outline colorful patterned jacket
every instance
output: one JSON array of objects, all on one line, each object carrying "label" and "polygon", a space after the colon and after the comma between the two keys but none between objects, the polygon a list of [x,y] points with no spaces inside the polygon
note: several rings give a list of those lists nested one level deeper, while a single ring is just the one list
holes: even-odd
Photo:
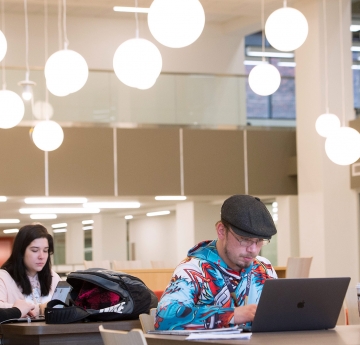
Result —
[{"label": "colorful patterned jacket", "polygon": [[265,279],[277,278],[276,273],[268,259],[258,256],[250,267],[243,269],[240,273],[229,268],[219,255],[216,248],[216,240],[201,242],[190,250],[187,258],[180,263],[175,270],[171,280],[158,304],[154,329],[165,330],[217,328],[233,326],[233,320],[235,304],[230,295],[229,288],[225,282],[224,277],[231,283],[235,293],[238,306],[249,304],[258,303]]}]

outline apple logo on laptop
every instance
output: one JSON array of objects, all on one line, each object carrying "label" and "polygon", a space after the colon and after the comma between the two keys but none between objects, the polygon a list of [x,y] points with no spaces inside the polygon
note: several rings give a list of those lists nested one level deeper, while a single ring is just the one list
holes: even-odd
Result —
[{"label": "apple logo on laptop", "polygon": [[297,305],[298,308],[304,308],[305,302],[306,301],[301,301],[303,302],[299,302]]}]

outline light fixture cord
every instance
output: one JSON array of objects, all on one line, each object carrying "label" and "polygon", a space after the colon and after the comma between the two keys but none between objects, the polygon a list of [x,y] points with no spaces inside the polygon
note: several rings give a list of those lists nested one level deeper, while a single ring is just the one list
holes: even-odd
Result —
[{"label": "light fixture cord", "polygon": [[69,42],[67,36],[66,19],[66,0],[63,0],[63,24],[64,40],[64,49],[66,50],[68,48]]},{"label": "light fixture cord", "polygon": [[[48,56],[48,5],[47,0],[44,0],[44,47],[45,59],[45,63],[47,62]],[[45,102],[48,103],[49,101],[49,92],[47,87],[45,87]],[[49,120],[48,116],[50,115],[48,114],[50,113],[46,112],[46,120]]]},{"label": "light fixture cord", "polygon": [[328,62],[327,58],[328,54],[327,47],[327,24],[326,5],[326,0],[323,0],[323,11],[324,31],[324,53],[325,57],[324,59],[325,79],[325,99],[326,113],[329,113],[329,103],[328,76]]},{"label": "light fixture cord", "polygon": [[62,16],[62,4],[61,0],[58,0],[58,40],[59,50],[62,50],[62,41],[63,43],[62,36],[62,24],[61,20]]},{"label": "light fixture cord", "polygon": [[[139,27],[138,14],[136,10],[135,14],[136,30],[136,38],[139,38]],[[138,5],[138,1],[136,0],[135,0],[135,6],[137,9]]]},{"label": "light fixture cord", "polygon": [[[4,5],[4,0],[1,0],[1,12],[2,30],[3,34],[5,35],[5,17],[4,12],[5,14]],[[3,90],[6,90],[6,83],[5,66],[5,56],[2,61],[2,86]]]},{"label": "light fixture cord", "polygon": [[30,70],[29,65],[28,58],[29,60],[29,43],[28,20],[27,1],[28,0],[24,0],[24,7],[25,25],[25,55],[26,73],[26,81],[30,80],[29,79]]},{"label": "light fixture cord", "polygon": [[262,36],[262,51],[263,55],[262,57],[262,61],[265,62],[265,58],[264,54],[265,50],[265,33],[264,16],[264,0],[261,0],[261,18]]},{"label": "light fixture cord", "polygon": [[342,100],[342,118],[343,126],[346,126],[345,109],[345,89],[344,68],[344,56],[343,31],[343,27],[342,14],[343,16],[342,9],[342,0],[339,0],[339,20],[340,30],[339,29],[340,36],[340,64],[341,72]]}]

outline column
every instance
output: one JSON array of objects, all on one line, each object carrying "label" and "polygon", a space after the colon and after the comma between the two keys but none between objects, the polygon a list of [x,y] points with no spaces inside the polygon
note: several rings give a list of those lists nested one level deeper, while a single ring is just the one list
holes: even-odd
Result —
[{"label": "column", "polygon": [[299,237],[298,214],[298,196],[291,196],[284,196],[276,197],[276,201],[278,204],[278,220],[276,225],[278,230],[277,237],[277,266],[286,266],[288,257],[299,257]]},{"label": "column", "polygon": [[[336,165],[327,158],[324,147],[325,140],[317,134],[314,127],[317,117],[325,111],[325,89],[323,15],[322,0],[305,0],[296,6],[307,18],[309,25],[309,34],[305,44],[296,51],[297,140],[299,217],[299,239],[301,256],[314,256],[310,275],[314,277],[351,276],[351,280],[348,296],[351,323],[359,323],[359,316],[355,317],[357,306],[354,300],[356,293],[354,287],[359,278],[358,201],[357,193],[350,189],[350,180],[349,167]],[[337,0],[327,0],[327,39],[329,87],[329,104],[330,112],[336,114],[342,119],[342,91],[340,43],[339,31],[340,25],[339,12],[342,19],[344,63],[346,122],[354,118],[351,67],[351,37],[349,29],[351,20],[351,0],[342,0],[342,14],[339,10],[339,4]]]},{"label": "column", "polygon": [[199,242],[207,240],[212,240],[218,238],[215,229],[215,224],[220,218],[220,212],[221,204],[215,205],[211,205],[206,203],[184,202],[176,205],[176,228],[177,250],[177,263],[184,259],[189,249]]}]

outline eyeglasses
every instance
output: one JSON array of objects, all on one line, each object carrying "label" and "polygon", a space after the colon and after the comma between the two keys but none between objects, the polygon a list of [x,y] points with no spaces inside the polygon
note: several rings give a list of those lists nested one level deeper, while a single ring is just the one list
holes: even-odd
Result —
[{"label": "eyeglasses", "polygon": [[229,228],[229,231],[237,241],[238,241],[241,246],[245,247],[249,247],[253,245],[254,243],[257,247],[261,247],[270,243],[270,240],[268,239],[259,239],[253,240],[242,238],[240,238],[240,239],[236,237],[231,228]]}]

